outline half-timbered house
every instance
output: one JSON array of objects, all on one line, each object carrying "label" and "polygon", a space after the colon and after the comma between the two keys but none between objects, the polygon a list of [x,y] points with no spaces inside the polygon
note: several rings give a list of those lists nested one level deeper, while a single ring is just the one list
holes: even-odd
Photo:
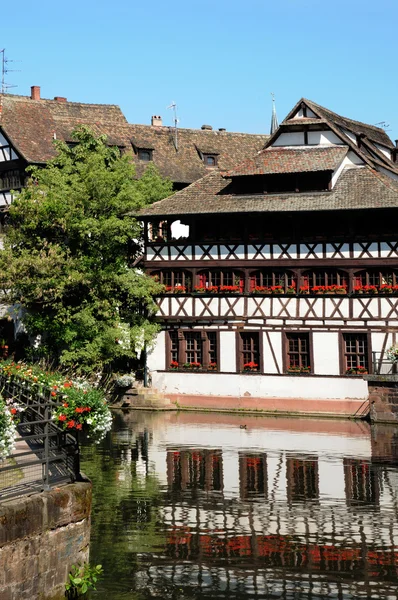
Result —
[{"label": "half-timbered house", "polygon": [[[42,99],[40,86],[32,86],[30,96],[0,94],[0,234],[3,227],[9,206],[12,202],[13,192],[20,190],[26,183],[26,168],[30,165],[44,165],[56,155],[55,139],[74,144],[72,133],[77,126],[83,124],[87,125],[96,133],[106,135],[108,144],[119,148],[121,153],[129,152],[136,166],[137,177],[141,176],[149,164],[155,164],[161,175],[172,180],[175,189],[180,190],[206,174],[220,168],[229,169],[237,162],[261,149],[269,136],[228,132],[223,129],[215,130],[209,125],[203,125],[201,129],[173,128],[163,125],[161,117],[152,116],[151,125],[129,124],[118,105],[89,104],[69,101],[64,97],[57,96],[53,99]],[[13,335],[12,322],[5,318],[8,308],[0,306],[0,337],[11,342]]]},{"label": "half-timbered house", "polygon": [[162,176],[171,178],[175,189],[182,189],[215,168],[229,169],[237,162],[248,157],[262,148],[269,136],[228,132],[223,129],[215,130],[209,125],[203,125],[201,129],[179,129],[163,126],[161,116],[152,116],[150,125],[129,124],[120,108],[115,105],[88,104],[68,101],[65,97],[58,96],[51,100],[41,98],[40,86],[32,86],[30,96],[0,94],[0,211],[6,211],[12,200],[12,190],[16,191],[24,187],[27,165],[44,165],[56,155],[54,140],[61,140],[70,144],[74,143],[71,133],[79,124],[87,124],[98,134],[106,134],[108,143],[119,148],[121,152],[130,152],[136,167],[137,176],[141,176],[145,168],[151,163],[155,164]]},{"label": "half-timbered house", "polygon": [[[362,376],[372,370],[372,357],[384,352],[394,342],[398,325],[398,175],[397,150],[383,129],[342,117],[310,101],[300,100],[258,154],[223,172],[214,171],[168,199],[156,203],[140,212],[146,229],[144,267],[166,287],[158,300],[160,321],[164,327],[148,360],[154,386],[182,403],[199,396],[245,399],[245,407],[261,407],[260,399],[275,399],[267,408],[335,412],[357,412],[367,396],[367,385]],[[185,229],[173,227],[175,220],[185,224]]]}]

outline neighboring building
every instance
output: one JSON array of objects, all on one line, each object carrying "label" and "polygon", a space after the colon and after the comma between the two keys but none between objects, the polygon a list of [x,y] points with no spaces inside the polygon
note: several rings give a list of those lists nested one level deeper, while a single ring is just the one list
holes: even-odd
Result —
[{"label": "neighboring building", "polygon": [[223,130],[213,131],[210,126],[204,125],[201,130],[189,129],[179,129],[163,126],[161,117],[153,116],[150,125],[129,124],[118,106],[69,102],[65,97],[56,97],[52,100],[42,99],[39,86],[31,86],[31,97],[7,94],[0,95],[0,211],[6,211],[12,200],[11,190],[19,190],[25,183],[27,165],[45,165],[56,153],[54,139],[73,143],[71,132],[80,124],[87,124],[98,134],[106,134],[109,144],[118,146],[122,152],[130,151],[137,166],[137,175],[141,175],[148,163],[153,162],[163,176],[168,177],[173,181],[175,189],[182,189],[215,168],[228,169],[238,162],[262,149],[269,136],[227,132]]},{"label": "neighboring building", "polygon": [[[229,170],[212,172],[187,188],[140,211],[146,227],[145,269],[167,287],[159,302],[159,318],[164,328],[148,361],[154,386],[182,404],[200,396],[245,398],[245,407],[314,411],[314,400],[322,400],[317,411],[353,413],[367,397],[367,385],[361,375],[372,370],[372,356],[378,358],[395,342],[398,325],[398,175],[397,150],[383,129],[342,117],[308,100],[300,100],[268,141],[264,150]],[[187,231],[185,239],[175,239],[173,223],[180,219]],[[284,400],[261,404],[260,399]]]}]

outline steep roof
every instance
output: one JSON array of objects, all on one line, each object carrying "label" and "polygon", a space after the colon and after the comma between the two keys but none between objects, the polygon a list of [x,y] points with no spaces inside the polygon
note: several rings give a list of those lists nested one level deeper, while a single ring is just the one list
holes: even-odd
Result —
[{"label": "steep roof", "polygon": [[217,166],[222,169],[230,169],[233,165],[254,154],[263,148],[269,136],[221,131],[189,129],[178,129],[178,141],[176,149],[174,129],[164,126],[129,124],[118,106],[86,104],[53,100],[33,100],[27,96],[5,95],[2,98],[2,111],[0,126],[15,148],[29,163],[45,163],[55,155],[53,142],[54,138],[71,142],[71,133],[76,126],[83,123],[90,125],[96,134],[106,134],[109,144],[120,146],[133,153],[133,158],[137,166],[137,174],[140,175],[149,163],[139,160],[137,153],[138,148],[152,150],[153,161],[163,175],[177,182],[188,184],[210,172],[204,163],[203,154],[214,154],[217,158]]},{"label": "steep roof", "polygon": [[166,199],[159,201],[140,211],[139,216],[146,217],[176,215],[180,216],[185,215],[260,212],[288,212],[388,208],[398,208],[398,183],[388,177],[377,172],[369,167],[361,167],[345,169],[339,178],[333,190],[322,192],[261,194],[251,195],[235,195],[224,193],[231,180],[222,176],[219,172],[214,172],[194,183],[185,189]]},{"label": "steep roof", "polygon": [[370,140],[388,147],[389,148],[395,148],[386,132],[381,128],[376,126],[363,123],[340,115],[307,99],[303,99],[313,111],[318,112],[325,120],[334,122],[337,125],[359,135],[364,134]]},{"label": "steep roof", "polygon": [[108,126],[126,123],[126,119],[118,106],[114,105],[85,104],[81,103],[42,99],[33,101],[30,97],[4,94],[1,98],[2,110],[0,124],[15,148],[29,163],[45,163],[55,155],[55,150],[53,145],[54,135],[63,140],[61,131],[71,130],[81,123],[100,126],[107,124]]},{"label": "steep roof", "polygon": [[294,148],[272,147],[261,152],[253,158],[245,160],[226,174],[229,177],[248,175],[276,174],[306,172],[321,171],[333,171],[341,162],[349,150],[345,147],[328,147]]}]

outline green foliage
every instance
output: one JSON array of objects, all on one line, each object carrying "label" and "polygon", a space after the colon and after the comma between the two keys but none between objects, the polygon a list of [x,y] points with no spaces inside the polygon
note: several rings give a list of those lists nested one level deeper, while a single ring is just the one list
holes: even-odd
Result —
[{"label": "green foliage", "polygon": [[57,357],[60,364],[87,372],[102,370],[116,360],[125,360],[134,356],[144,344],[150,344],[157,330],[152,318],[156,310],[153,295],[162,288],[156,281],[130,266],[141,252],[141,227],[131,213],[152,202],[171,194],[171,182],[162,179],[153,165],[149,165],[140,179],[135,179],[134,166],[129,155],[120,156],[119,149],[107,147],[104,136],[97,137],[85,126],[81,126],[72,134],[76,144],[72,146],[57,142],[57,156],[44,168],[30,167],[31,181],[10,206],[10,222],[6,237],[6,248],[0,255],[1,285],[8,291],[8,300],[23,307],[23,320],[29,334],[43,336],[42,355]]},{"label": "green foliage", "polygon": [[83,596],[90,589],[96,589],[95,585],[99,577],[103,575],[103,570],[102,565],[91,566],[90,564],[86,563],[82,565],[72,565],[69,575],[69,580],[65,585],[66,594],[67,598],[74,599]]}]

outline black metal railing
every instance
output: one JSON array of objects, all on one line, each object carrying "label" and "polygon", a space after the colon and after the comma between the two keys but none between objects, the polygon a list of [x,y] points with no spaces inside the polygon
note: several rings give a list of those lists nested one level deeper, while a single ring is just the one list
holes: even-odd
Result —
[{"label": "black metal railing", "polygon": [[34,386],[17,378],[8,379],[0,376],[0,387],[5,398],[12,398],[20,404],[24,409],[20,416],[20,421],[17,428],[19,433],[14,450],[8,458],[0,462],[0,501],[9,498],[34,492],[47,490],[55,485],[80,479],[80,466],[79,443],[78,438],[57,426],[51,418],[51,413],[59,404],[52,399],[50,390],[44,387]]},{"label": "black metal railing", "polygon": [[372,373],[376,375],[398,375],[398,365],[396,362],[389,360],[384,352],[372,352]]}]

